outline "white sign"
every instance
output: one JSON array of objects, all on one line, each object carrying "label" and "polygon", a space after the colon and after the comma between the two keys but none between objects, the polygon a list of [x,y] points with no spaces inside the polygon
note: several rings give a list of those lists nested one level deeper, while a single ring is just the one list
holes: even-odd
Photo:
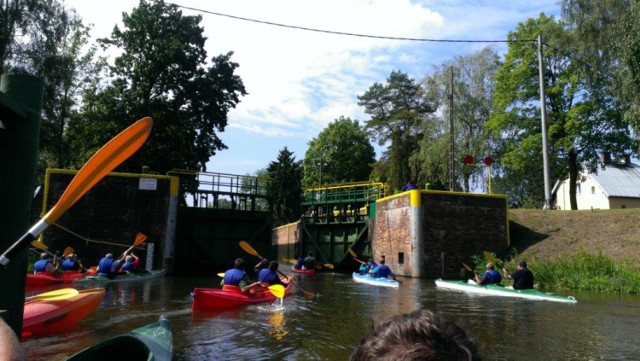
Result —
[{"label": "white sign", "polygon": [[157,190],[157,179],[155,178],[140,178],[139,181],[139,189],[142,190]]}]

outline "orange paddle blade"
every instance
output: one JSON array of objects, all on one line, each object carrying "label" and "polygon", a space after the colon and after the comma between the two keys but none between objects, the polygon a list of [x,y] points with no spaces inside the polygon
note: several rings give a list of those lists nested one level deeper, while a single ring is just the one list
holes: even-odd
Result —
[{"label": "orange paddle blade", "polygon": [[63,252],[63,257],[67,257],[69,255],[74,253],[76,251],[71,247],[69,246],[65,248]]},{"label": "orange paddle blade", "polygon": [[138,232],[135,239],[134,246],[132,247],[136,247],[140,245],[146,241],[147,237],[144,233]]},{"label": "orange paddle blade", "polygon": [[100,180],[129,157],[141,147],[149,136],[152,127],[153,121],[149,116],[141,119],[121,132],[107,143],[90,158],[77,173],[57,203],[42,219],[48,224],[53,224],[59,217]]}]

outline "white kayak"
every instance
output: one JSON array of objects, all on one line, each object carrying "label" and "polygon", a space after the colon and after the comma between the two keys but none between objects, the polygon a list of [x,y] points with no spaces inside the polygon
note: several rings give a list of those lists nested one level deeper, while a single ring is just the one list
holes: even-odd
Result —
[{"label": "white kayak", "polygon": [[478,285],[472,280],[465,281],[455,280],[445,280],[439,279],[435,281],[437,287],[445,289],[461,291],[468,293],[481,294],[495,296],[522,298],[526,299],[558,302],[571,303],[576,303],[577,301],[573,296],[563,296],[551,293],[543,292],[533,289],[517,290],[494,284],[484,285]]},{"label": "white kayak", "polygon": [[353,280],[356,282],[363,283],[371,285],[386,287],[399,288],[399,282],[385,278],[378,278],[372,277],[368,274],[362,275],[357,272],[353,272]]}]

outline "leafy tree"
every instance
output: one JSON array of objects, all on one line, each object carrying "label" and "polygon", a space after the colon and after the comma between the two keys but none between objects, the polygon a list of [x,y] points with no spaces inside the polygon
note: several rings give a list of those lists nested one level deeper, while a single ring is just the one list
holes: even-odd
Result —
[{"label": "leafy tree", "polygon": [[591,86],[596,88],[605,87],[608,93],[621,100],[625,114],[625,118],[633,127],[636,135],[640,129],[640,21],[640,5],[639,1],[621,0],[562,0],[561,5],[563,17],[575,32],[572,53],[583,63],[585,74]]},{"label": "leafy tree", "polygon": [[272,182],[272,194],[271,205],[275,226],[283,225],[299,219],[301,214],[300,208],[301,198],[301,185],[303,173],[301,161],[296,161],[294,154],[285,147],[279,152],[277,161],[271,162],[267,168],[268,175]]},{"label": "leafy tree", "polygon": [[4,0],[0,2],[0,30],[0,75],[11,70],[17,72],[23,72],[30,73],[31,66],[22,57],[29,47],[30,40],[27,34],[32,34],[37,28],[37,20],[43,9],[41,2],[37,0]]},{"label": "leafy tree", "polygon": [[390,165],[388,179],[391,188],[399,188],[414,177],[410,171],[409,160],[411,156],[417,149],[417,141],[420,137],[421,126],[428,115],[434,112],[434,107],[425,98],[423,89],[414,80],[409,78],[407,74],[399,71],[393,71],[387,79],[387,85],[375,83],[362,95],[358,97],[358,105],[363,106],[366,113],[370,115],[371,119],[365,122],[365,128],[373,138],[377,140],[380,146],[390,142],[388,157]]},{"label": "leafy tree", "polygon": [[[509,48],[504,61],[497,74],[493,105],[495,111],[487,125],[489,130],[501,139],[503,152],[501,162],[516,171],[507,174],[535,176],[534,170],[541,161],[541,128],[539,102],[539,85],[537,47],[535,42],[521,40],[534,39],[541,32],[545,37],[545,62],[544,77],[545,81],[550,162],[553,179],[564,179],[568,173],[570,181],[570,194],[572,209],[577,209],[576,188],[579,173],[585,165],[589,170],[595,170],[599,150],[622,146],[630,141],[628,131],[622,119],[620,109],[613,98],[586,85],[582,64],[570,58],[565,50],[570,48],[573,34],[563,23],[542,14],[536,19],[531,19],[518,25],[517,30],[508,34]],[[530,182],[536,188],[528,188],[523,198],[531,199],[535,198],[544,199],[544,188],[540,189],[537,182]]]},{"label": "leafy tree", "polygon": [[[454,157],[455,177],[454,182],[459,183],[464,191],[470,191],[472,184],[477,185],[483,183],[483,168],[462,166],[462,160],[467,153],[479,159],[492,153],[490,147],[492,143],[484,129],[484,125],[488,121],[491,110],[491,100],[493,93],[493,78],[499,66],[498,54],[490,48],[485,48],[477,52],[466,56],[457,56],[452,60],[435,67],[433,73],[425,78],[423,86],[427,91],[429,97],[439,110],[429,123],[424,124],[423,137],[420,141],[420,152],[413,155],[412,163],[415,168],[414,174],[420,174],[418,183],[429,183],[433,189],[448,189],[449,173],[449,144],[450,140],[449,119],[453,114],[455,152]],[[453,110],[450,100],[452,78],[453,80]]]},{"label": "leafy tree", "polygon": [[366,132],[360,126],[357,120],[341,117],[330,124],[315,138],[310,141],[304,160],[304,174],[303,183],[305,187],[321,184],[344,182],[367,181],[371,172],[371,166],[375,161],[375,151],[368,139]]},{"label": "leafy tree", "polygon": [[[131,14],[123,14],[123,30],[116,26],[110,38],[100,40],[105,47],[114,46],[123,51],[111,68],[114,82],[104,90],[98,88],[85,98],[85,116],[77,125],[78,131],[85,134],[98,132],[95,138],[110,137],[136,120],[145,116],[152,116],[155,128],[145,146],[131,158],[123,168],[138,171],[142,165],[148,165],[153,170],[163,173],[175,168],[183,168],[206,171],[206,162],[218,151],[227,147],[217,135],[226,128],[228,111],[237,105],[240,96],[247,95],[240,77],[233,73],[239,65],[230,61],[232,52],[211,58],[209,66],[206,62],[207,56],[204,46],[206,39],[203,35],[200,16],[183,16],[176,5],[166,4],[162,1],[150,2],[141,1]],[[93,139],[99,142],[103,139]]]}]

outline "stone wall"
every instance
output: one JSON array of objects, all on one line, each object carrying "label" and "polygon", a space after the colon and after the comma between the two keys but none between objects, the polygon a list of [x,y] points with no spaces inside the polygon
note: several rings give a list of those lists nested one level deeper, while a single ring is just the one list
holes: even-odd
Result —
[{"label": "stone wall", "polygon": [[420,198],[418,225],[420,252],[418,265],[412,263],[414,249],[411,244],[410,198],[407,192],[377,201],[376,217],[373,227],[372,247],[376,258],[384,254],[388,264],[396,274],[409,276],[415,273],[412,267],[422,267],[420,274],[427,278],[459,278],[464,275],[462,263],[469,263],[472,255],[481,255],[484,250],[496,252],[503,251],[509,247],[507,210],[507,197],[503,195],[487,195],[433,191],[421,191]]}]

